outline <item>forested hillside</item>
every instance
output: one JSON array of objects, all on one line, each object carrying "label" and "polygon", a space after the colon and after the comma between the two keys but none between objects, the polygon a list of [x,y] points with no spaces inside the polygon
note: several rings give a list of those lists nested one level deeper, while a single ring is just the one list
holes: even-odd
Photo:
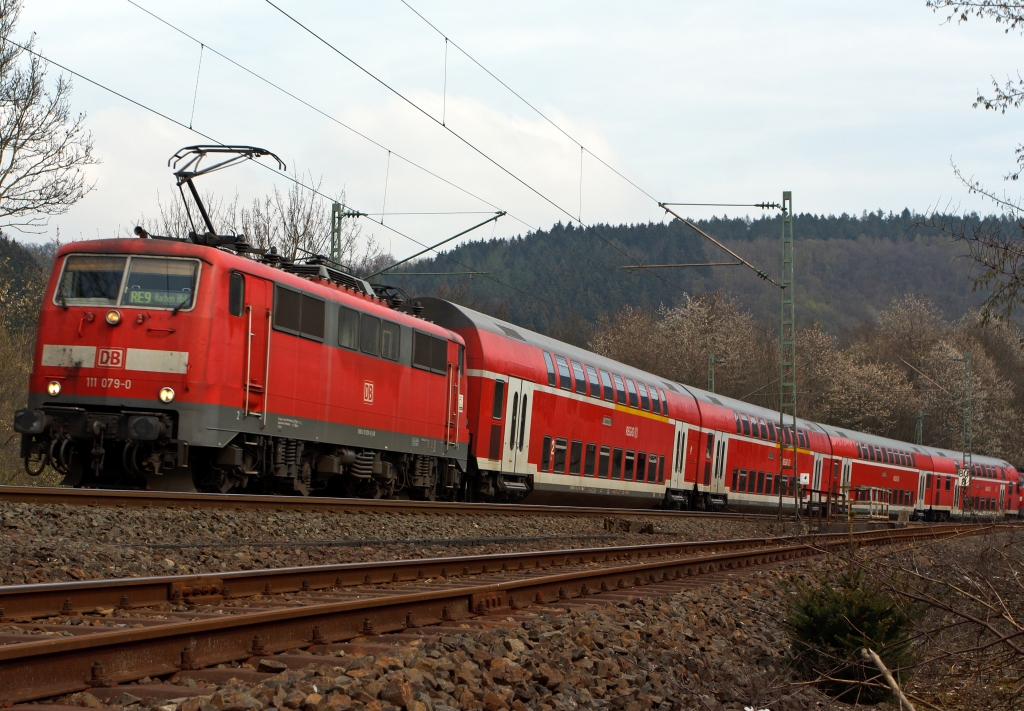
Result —
[{"label": "forested hillside", "polygon": [[[579,331],[580,323],[592,323],[628,304],[647,309],[684,304],[685,296],[720,290],[732,295],[757,319],[776,323],[780,309],[778,290],[743,267],[698,268],[633,271],[621,269],[637,260],[647,264],[729,261],[729,257],[677,220],[670,224],[600,225],[589,231],[562,225],[513,239],[468,242],[446,253],[404,268],[409,272],[486,271],[503,285],[480,276],[474,278],[389,275],[389,281],[405,288],[410,294],[433,292],[458,295],[464,303],[500,313],[512,321],[536,330],[571,336]],[[826,331],[836,333],[876,319],[880,311],[901,295],[911,293],[935,303],[943,317],[953,320],[981,303],[983,296],[971,292],[969,262],[958,258],[965,250],[931,225],[933,219],[904,210],[901,214],[865,213],[859,217],[798,215],[794,221],[798,321],[804,324],[819,322]],[[775,277],[780,273],[780,218],[764,217],[754,220],[721,217],[696,224]]]}]

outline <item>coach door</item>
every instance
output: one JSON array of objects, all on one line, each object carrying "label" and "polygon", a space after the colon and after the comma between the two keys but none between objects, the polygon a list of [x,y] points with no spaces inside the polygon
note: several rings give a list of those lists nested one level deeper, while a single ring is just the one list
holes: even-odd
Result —
[{"label": "coach door", "polygon": [[811,488],[816,491],[821,491],[823,460],[823,455],[817,452],[814,456],[813,473],[812,486]]},{"label": "coach door", "polygon": [[713,493],[725,493],[725,488],[724,481],[728,442],[728,436],[724,434],[720,435],[714,451],[714,459],[712,463],[712,476],[710,484],[710,491]]},{"label": "coach door", "polygon": [[686,443],[687,435],[684,423],[677,421],[675,424],[675,429],[671,477],[669,487],[673,489],[682,489],[684,485],[684,471],[686,455]]},{"label": "coach door", "polygon": [[503,451],[502,472],[529,474],[527,470],[534,390],[534,384],[515,377],[509,377],[506,400],[505,429]]},{"label": "coach door", "polygon": [[926,504],[925,499],[925,488],[927,481],[927,474],[923,471],[919,471],[918,476],[918,484],[917,509],[924,509]]},{"label": "coach door", "polygon": [[[243,366],[244,390],[244,409],[245,417],[258,417],[263,425],[266,421],[266,406],[269,372],[272,306],[273,302],[271,282],[244,274],[244,317],[248,326]],[[243,276],[235,272],[232,276],[232,289],[236,288],[236,279]]]}]

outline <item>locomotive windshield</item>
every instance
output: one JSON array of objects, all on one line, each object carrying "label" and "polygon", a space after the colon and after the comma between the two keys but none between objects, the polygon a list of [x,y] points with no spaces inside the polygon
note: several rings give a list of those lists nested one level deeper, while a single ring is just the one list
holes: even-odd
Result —
[{"label": "locomotive windshield", "polygon": [[67,258],[62,278],[54,300],[63,305],[116,305],[152,308],[179,308],[190,309],[198,273],[198,261],[192,260],[152,257],[138,257],[72,255]]}]

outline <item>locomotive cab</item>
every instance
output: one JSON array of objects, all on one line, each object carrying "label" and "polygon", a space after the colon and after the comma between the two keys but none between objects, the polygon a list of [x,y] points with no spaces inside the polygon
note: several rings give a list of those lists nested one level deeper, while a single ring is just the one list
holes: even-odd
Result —
[{"label": "locomotive cab", "polygon": [[58,254],[41,312],[30,389],[29,407],[16,413],[15,429],[22,433],[22,452],[30,475],[48,466],[63,474],[65,485],[146,486],[158,489],[193,489],[188,467],[188,443],[178,439],[179,402],[189,389],[189,344],[196,344],[196,321],[208,320],[208,304],[201,304],[200,292],[206,264],[179,245],[146,240],[112,240],[68,246]]}]

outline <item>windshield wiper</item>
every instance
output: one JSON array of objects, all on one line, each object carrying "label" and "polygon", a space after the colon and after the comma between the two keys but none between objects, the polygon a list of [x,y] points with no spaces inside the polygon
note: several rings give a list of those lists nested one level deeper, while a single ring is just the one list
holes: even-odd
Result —
[{"label": "windshield wiper", "polygon": [[173,308],[172,312],[172,316],[176,315],[182,308],[191,303],[192,299],[192,292],[190,292],[187,299],[179,304]]}]

